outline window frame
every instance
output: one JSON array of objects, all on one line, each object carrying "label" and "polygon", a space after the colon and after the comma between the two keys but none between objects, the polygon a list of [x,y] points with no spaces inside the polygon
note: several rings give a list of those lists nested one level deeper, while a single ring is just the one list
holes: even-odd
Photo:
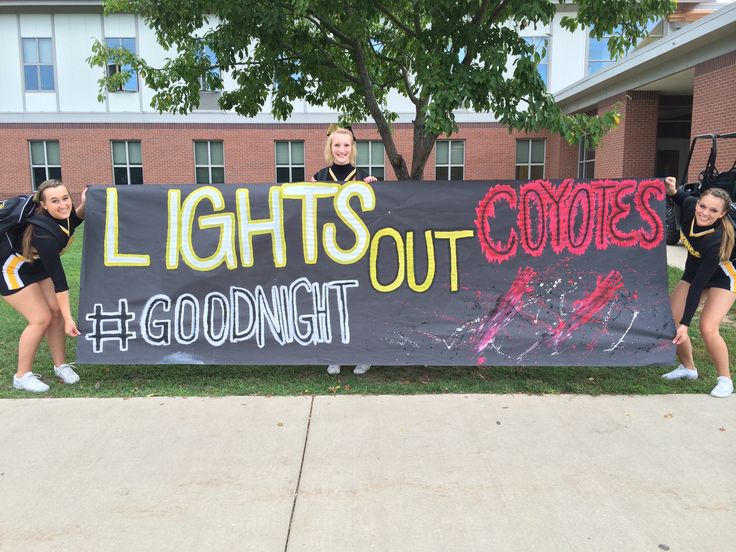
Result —
[{"label": "window frame", "polygon": [[[115,186],[128,185],[141,185],[144,183],[143,176],[142,149],[142,145],[141,140],[110,140],[112,166],[113,172],[113,183]],[[135,143],[139,144],[141,159],[140,164],[134,164],[130,162],[130,143]],[[115,143],[121,143],[125,144],[125,152],[126,156],[125,163],[115,163]],[[127,181],[128,182],[122,183],[117,182],[116,173],[115,169],[123,167],[126,169]],[[132,182],[131,168],[140,168],[141,180],[140,182]]]},{"label": "window frame", "polygon": [[[131,70],[132,74],[123,86],[111,92],[119,92],[136,93],[140,91],[140,85],[138,77],[138,72],[129,66],[121,66],[113,62],[112,59],[108,59],[106,66],[106,74],[108,77],[121,72]],[[136,37],[106,37],[105,42],[108,47],[117,48],[123,48],[137,55],[137,42]],[[134,49],[132,51],[123,45],[122,40],[129,40],[133,42]],[[118,41],[118,45],[111,45],[111,41]],[[128,87],[131,82],[133,82],[133,87]]]},{"label": "window frame", "polygon": [[[599,38],[595,38],[588,34],[587,39],[585,75],[590,76],[616,63],[611,58],[610,52],[608,50],[607,42],[610,37],[615,35],[605,35]],[[593,41],[595,41],[602,44],[607,54],[606,59],[593,59],[591,56],[591,45]],[[591,63],[601,64],[599,68],[594,71],[591,70]]]},{"label": "window frame", "polygon": [[[382,140],[362,140],[356,143],[356,168],[366,170],[368,175],[375,176],[378,180],[383,181],[385,178],[385,147]],[[368,163],[360,164],[359,159],[360,149],[357,147],[361,144],[366,144],[368,148]],[[382,153],[379,165],[373,158],[373,150],[374,144],[380,144]],[[375,169],[380,169],[380,176],[377,176]]]},{"label": "window frame", "polygon": [[[617,36],[616,32],[620,32],[620,26],[615,29],[611,34],[604,35],[599,38],[594,38],[590,36],[590,28],[587,29],[587,43],[586,52],[585,75],[590,76],[618,62],[636,50],[662,38],[666,35],[664,19],[647,22],[647,34],[639,39],[637,43],[633,45],[617,59],[612,59],[608,48],[607,41],[613,36]],[[605,42],[606,59],[593,59],[590,58],[591,43],[594,40],[598,42]],[[599,68],[594,71],[590,70],[590,63],[597,63],[602,64]],[[651,33],[661,24],[661,33],[653,35]]]},{"label": "window frame", "polygon": [[[539,52],[541,56],[541,51],[539,51],[539,45],[534,42],[536,40],[544,41],[544,55],[537,67],[540,76],[545,84],[545,89],[548,90],[550,89],[549,79],[550,75],[550,53],[551,37],[548,33],[541,35],[531,35],[522,37],[525,42],[533,47],[535,52]],[[545,72],[543,76],[540,70],[541,66],[545,68]]]},{"label": "window frame", "polygon": [[[456,140],[447,139],[445,140],[436,140],[435,145],[435,181],[444,180],[448,181],[455,180],[465,180],[465,158],[466,154],[465,141],[464,139]],[[452,160],[452,145],[455,143],[461,143],[463,147],[463,158],[461,164],[453,163]],[[446,142],[448,149],[448,164],[440,164],[437,160],[437,153],[438,145]],[[458,167],[462,168],[462,177],[458,179],[452,177],[452,169]],[[447,168],[447,178],[438,178],[438,170],[442,168]]]},{"label": "window frame", "polygon": [[[528,162],[520,162],[517,155],[515,167],[515,176],[517,180],[525,180],[522,178],[518,178],[518,167],[526,167],[527,171],[527,180],[535,180],[538,178],[545,178],[546,170],[546,144],[547,140],[543,138],[524,138],[516,140],[517,148],[517,153],[518,155],[518,144],[522,142],[527,142]],[[542,142],[543,146],[543,151],[542,162],[532,162],[532,150],[533,142]],[[532,177],[532,167],[538,167],[542,166],[542,175],[539,177]]]},{"label": "window frame", "polygon": [[[20,37],[21,43],[21,61],[23,68],[23,82],[24,92],[45,93],[56,93],[56,83],[57,79],[56,74],[54,48],[54,42],[53,37]],[[25,58],[25,49],[24,41],[35,41],[36,63],[28,63]],[[51,59],[49,63],[41,63],[41,58],[40,41],[49,41]],[[43,88],[42,84],[41,67],[51,67],[52,88]],[[37,80],[37,88],[29,88],[26,70],[27,67],[35,67],[35,72]]]},{"label": "window frame", "polygon": [[[302,140],[274,140],[274,157],[276,177],[276,182],[294,182],[305,181],[306,175],[305,142]],[[284,144],[288,144],[288,152],[289,160],[287,164],[279,163],[277,154],[278,144]],[[301,144],[302,150],[302,165],[294,164],[292,160],[292,144]],[[289,175],[289,180],[281,180],[278,175],[280,169],[284,169],[284,168],[288,169]],[[294,177],[294,168],[302,168],[303,178],[299,179]]]},{"label": "window frame", "polygon": [[[31,186],[33,191],[36,191],[39,185],[44,181],[52,178],[61,179],[62,172],[61,169],[61,153],[59,140],[47,140],[28,140],[29,154],[29,162],[31,170]],[[44,163],[42,164],[33,164],[33,143],[43,143]],[[49,163],[48,146],[49,143],[55,143],[58,149],[59,161],[58,165]],[[43,168],[45,173],[45,178],[40,182],[36,183],[35,174],[34,170],[39,168]],[[54,174],[50,174],[50,169],[58,169],[58,175]]]},{"label": "window frame", "polygon": [[[588,135],[585,135],[578,148],[577,175],[578,179],[583,180],[595,178],[594,174],[595,172],[596,149],[588,147],[589,143],[589,139]],[[588,158],[587,153],[590,151],[594,152],[592,158]]]},{"label": "window frame", "polygon": [[[210,69],[210,73],[216,76],[221,79],[221,72],[216,55],[208,45],[203,44],[203,53],[210,61],[214,67]],[[199,76],[198,79],[200,92],[214,93],[218,93],[222,91],[222,88],[207,88],[203,76]]]},{"label": "window frame", "polygon": [[[224,184],[225,182],[224,140],[193,140],[194,177],[195,184]],[[197,164],[197,152],[196,148],[198,143],[207,143],[207,164]],[[212,143],[222,144],[222,165],[212,163]],[[208,172],[208,178],[207,182],[199,182],[197,169],[201,168],[207,168]],[[212,171],[213,168],[222,168],[222,182],[213,182]]]}]

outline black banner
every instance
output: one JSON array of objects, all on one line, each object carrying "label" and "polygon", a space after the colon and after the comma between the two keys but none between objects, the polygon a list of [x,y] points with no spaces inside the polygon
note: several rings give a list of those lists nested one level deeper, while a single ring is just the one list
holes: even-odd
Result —
[{"label": "black banner", "polygon": [[84,363],[244,364],[513,365],[641,365],[672,362],[674,327],[669,307],[663,226],[664,190],[660,180],[541,181],[312,183],[200,186],[135,186],[91,188],[88,193],[79,314],[78,361]]}]

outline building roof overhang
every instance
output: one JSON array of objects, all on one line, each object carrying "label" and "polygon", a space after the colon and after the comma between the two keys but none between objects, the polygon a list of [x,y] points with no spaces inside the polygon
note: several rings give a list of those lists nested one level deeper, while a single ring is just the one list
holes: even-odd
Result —
[{"label": "building roof overhang", "polygon": [[43,0],[3,0],[0,3],[0,13],[84,13],[86,12],[103,13],[103,4],[102,0],[53,0],[49,1]]},{"label": "building roof overhang", "polygon": [[615,64],[554,93],[555,100],[565,113],[573,113],[588,110],[600,102],[631,90],[657,90],[674,94],[692,94],[692,82],[696,65],[736,50],[736,3],[721,8],[697,21],[631,54]]}]

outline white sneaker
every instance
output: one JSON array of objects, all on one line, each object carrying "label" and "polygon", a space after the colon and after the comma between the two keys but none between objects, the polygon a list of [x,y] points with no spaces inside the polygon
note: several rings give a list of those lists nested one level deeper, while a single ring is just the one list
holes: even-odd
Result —
[{"label": "white sneaker", "polygon": [[78,374],[74,370],[73,364],[65,363],[58,367],[54,367],[54,371],[55,375],[61,379],[65,384],[72,384],[77,383],[80,379]]},{"label": "white sneaker", "polygon": [[698,378],[698,374],[697,369],[689,369],[680,364],[677,368],[667,373],[662,375],[661,377],[668,380],[676,380],[681,379],[694,380]]},{"label": "white sneaker", "polygon": [[359,375],[365,374],[366,372],[370,370],[371,366],[372,365],[360,364],[355,366],[353,373]]},{"label": "white sneaker", "polygon": [[340,373],[341,366],[336,364],[332,364],[327,367],[327,373],[333,375],[341,374]]},{"label": "white sneaker", "polygon": [[15,375],[13,377],[13,388],[31,392],[36,392],[40,393],[49,391],[49,387],[46,383],[41,382],[38,375],[31,372],[29,372],[20,378]]},{"label": "white sneaker", "polygon": [[716,385],[710,393],[711,396],[719,398],[725,398],[729,396],[733,393],[734,388],[732,380],[724,376],[718,376]]}]

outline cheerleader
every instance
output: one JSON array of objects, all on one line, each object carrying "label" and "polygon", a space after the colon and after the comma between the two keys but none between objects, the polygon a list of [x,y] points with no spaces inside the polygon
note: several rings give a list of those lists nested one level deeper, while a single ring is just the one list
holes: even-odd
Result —
[{"label": "cheerleader", "polygon": [[717,382],[710,395],[721,398],[730,396],[734,390],[730,373],[728,348],[719,331],[720,325],[736,299],[736,270],[734,266],[734,225],[728,215],[731,199],[727,192],[719,188],[711,188],[703,191],[699,198],[677,190],[675,177],[667,177],[665,181],[666,191],[680,207],[681,239],[688,251],[684,274],[671,294],[671,304],[674,319],[678,325],[674,340],[680,365],[674,370],[663,375],[664,379],[695,379],[699,376],[694,364],[691,341],[688,335],[689,326],[699,303],[704,302],[699,326],[706,349],[717,370]]},{"label": "cheerleader", "polygon": [[[328,165],[313,175],[312,182],[322,181],[343,182],[361,180],[368,183],[377,181],[376,177],[368,175],[366,171],[355,167],[357,151],[354,146],[355,138],[351,129],[340,127],[336,125],[332,125],[328,128],[327,139],[324,151],[324,156]],[[372,367],[366,364],[355,365],[354,374],[364,374]],[[339,374],[341,367],[337,364],[331,364],[326,368],[329,374]]]},{"label": "cheerleader", "polygon": [[13,377],[13,388],[33,392],[46,392],[49,388],[32,370],[36,354],[41,341],[45,336],[54,364],[54,374],[66,384],[74,384],[80,380],[72,365],[66,362],[66,335],[74,337],[80,333],[72,316],[67,282],[60,256],[71,242],[75,229],[83,222],[85,206],[86,190],[82,193],[80,205],[75,208],[68,190],[60,180],[52,179],[44,182],[40,185],[34,199],[38,204],[35,213],[35,217],[47,217],[52,224],[40,226],[29,223],[0,259],[2,266],[2,276],[0,280],[0,294],[6,302],[26,319],[27,325],[21,334],[18,343],[18,360],[17,371]]}]

